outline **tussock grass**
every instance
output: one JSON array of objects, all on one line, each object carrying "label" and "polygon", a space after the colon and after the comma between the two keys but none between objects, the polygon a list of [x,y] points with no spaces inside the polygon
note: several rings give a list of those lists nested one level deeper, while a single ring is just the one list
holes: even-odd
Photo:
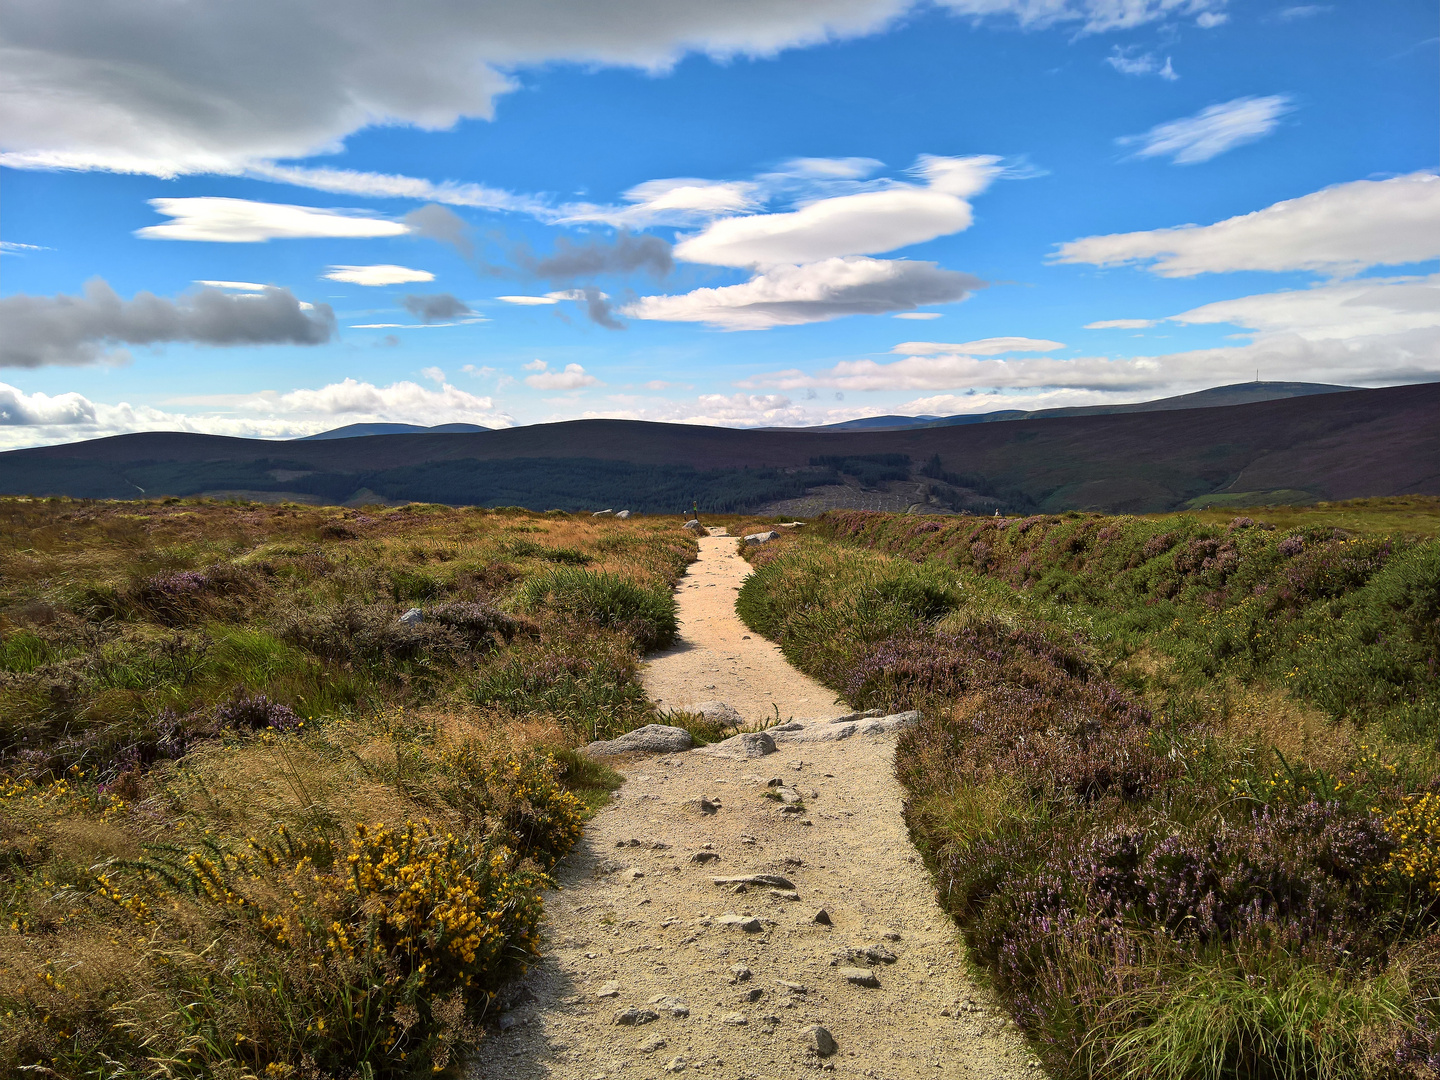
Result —
[{"label": "tussock grass", "polygon": [[[677,521],[609,521],[416,505],[358,510],[172,500],[149,504],[0,500],[0,1014],[0,1073],[31,1067],[57,1077],[403,1077],[454,1066],[480,1038],[508,979],[534,960],[545,875],[621,779],[573,748],[654,719],[635,674],[642,651],[665,636],[670,588],[696,549]],[[411,606],[422,610],[418,624],[398,621]]]}]

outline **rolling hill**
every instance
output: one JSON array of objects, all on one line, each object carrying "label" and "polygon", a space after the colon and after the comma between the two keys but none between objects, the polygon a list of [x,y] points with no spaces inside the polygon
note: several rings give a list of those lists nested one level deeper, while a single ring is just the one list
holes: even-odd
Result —
[{"label": "rolling hill", "polygon": [[978,423],[1071,416],[1107,415],[1136,412],[1175,411],[1196,408],[1209,408],[1355,390],[1359,388],[1338,385],[1295,382],[1264,382],[1256,381],[1212,388],[1194,393],[1136,403],[1056,408],[1032,411],[1006,410],[977,414],[963,414],[946,417],[889,415],[865,418],[822,426],[819,430],[841,431],[850,430],[886,430],[919,427],[957,426]]},{"label": "rolling hill", "polygon": [[1440,383],[1303,396],[1257,403],[1171,411],[1059,417],[886,431],[746,430],[615,420],[588,420],[461,434],[410,434],[279,442],[179,433],[143,433],[0,454],[0,494],[111,498],[203,495],[339,503],[418,501],[581,510],[624,506],[641,512],[677,512],[696,499],[708,510],[785,509],[809,494],[823,493],[827,505],[875,506],[880,493],[918,509],[1021,512],[1078,509],[1147,513],[1197,505],[1308,501],[1410,493],[1440,494]]}]

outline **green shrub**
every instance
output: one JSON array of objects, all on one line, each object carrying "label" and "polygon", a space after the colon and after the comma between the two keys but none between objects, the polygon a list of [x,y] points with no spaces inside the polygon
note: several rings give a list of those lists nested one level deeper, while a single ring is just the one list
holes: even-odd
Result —
[{"label": "green shrub", "polygon": [[610,573],[565,568],[553,570],[529,579],[521,589],[519,600],[522,609],[530,611],[546,610],[557,616],[581,621],[598,628],[621,630],[629,634],[645,650],[671,644],[677,633],[676,605],[671,589],[659,584],[645,587]]}]

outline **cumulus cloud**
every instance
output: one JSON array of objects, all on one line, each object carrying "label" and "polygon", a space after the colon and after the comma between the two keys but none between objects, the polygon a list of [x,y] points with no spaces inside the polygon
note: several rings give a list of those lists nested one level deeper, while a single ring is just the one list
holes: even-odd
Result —
[{"label": "cumulus cloud", "polygon": [[171,301],[142,291],[126,302],[104,281],[97,278],[87,283],[82,296],[57,295],[52,297],[19,294],[0,298],[0,323],[7,329],[0,337],[0,366],[32,368],[51,364],[74,365],[126,359],[124,350],[106,354],[112,346],[184,343],[217,346],[273,344],[317,345],[329,341],[336,327],[330,306],[301,304],[287,289],[265,288],[260,293],[234,295],[209,287]]},{"label": "cumulus cloud", "polygon": [[226,395],[204,400],[213,412],[188,413],[122,402],[112,404],[93,401],[75,392],[57,395],[31,394],[0,382],[0,449],[72,441],[138,431],[186,431],[256,438],[294,438],[352,422],[406,422],[425,426],[466,421],[490,427],[511,427],[515,420],[496,408],[492,398],[468,394],[442,382],[438,389],[429,389],[409,381],[384,386],[348,379],[319,388]]},{"label": "cumulus cloud", "polygon": [[942,313],[938,312],[902,312],[891,315],[892,318],[906,320],[930,320],[937,319],[942,317]]},{"label": "cumulus cloud", "polygon": [[1084,328],[1093,330],[1114,329],[1138,329],[1156,326],[1157,320],[1145,319],[1114,319],[1112,320],[1103,320],[1085,324]]},{"label": "cumulus cloud", "polygon": [[1347,182],[1207,226],[1186,225],[1141,232],[1093,236],[1059,245],[1054,262],[1112,266],[1141,262],[1159,276],[1174,277],[1246,270],[1283,271],[1305,270],[1331,274],[1354,274],[1370,266],[1407,264],[1440,257],[1440,175],[1418,173],[1386,180]]},{"label": "cumulus cloud", "polygon": [[997,157],[943,158],[922,154],[914,169],[925,183],[895,183],[885,189],[823,199],[789,212],[721,218],[675,246],[675,256],[686,261],[715,265],[745,267],[814,262],[839,256],[886,252],[964,230],[972,223],[972,212],[967,198],[982,191],[1002,171]]},{"label": "cumulus cloud", "polygon": [[1136,46],[1126,47],[1114,46],[1110,55],[1104,61],[1121,74],[1138,76],[1153,74],[1167,81],[1175,81],[1179,78],[1178,74],[1174,71],[1171,58],[1167,55],[1162,66],[1154,52],[1140,52]]},{"label": "cumulus cloud", "polygon": [[1283,116],[1294,109],[1293,101],[1287,94],[1263,97],[1245,97],[1206,107],[1193,116],[1158,124],[1142,135],[1117,138],[1118,145],[1135,147],[1134,156],[1142,158],[1169,157],[1176,164],[1199,164],[1234,148],[1257,140],[1274,131]]},{"label": "cumulus cloud", "polygon": [[334,265],[322,276],[329,280],[372,287],[432,281],[435,275],[427,271],[391,264],[371,265]]},{"label": "cumulus cloud", "polygon": [[206,196],[150,199],[148,204],[172,221],[137,229],[134,234],[144,239],[238,243],[262,242],[278,238],[371,238],[403,235],[411,230],[406,224],[369,216],[363,211],[329,209],[228,198]]},{"label": "cumulus cloud", "polygon": [[623,307],[620,314],[639,319],[680,322],[699,322],[724,330],[747,330],[818,322],[855,314],[885,314],[922,305],[960,301],[987,283],[971,275],[941,268],[931,262],[856,257],[829,259],[801,266],[773,266],[743,284],[695,290],[686,294],[645,296]]},{"label": "cumulus cloud", "polygon": [[436,294],[408,294],[401,299],[402,306],[412,315],[425,324],[441,323],[459,316],[472,314],[472,309],[465,303],[449,293]]},{"label": "cumulus cloud", "polygon": [[[349,133],[376,124],[410,124],[429,131],[448,128],[464,117],[492,117],[495,98],[519,85],[511,72],[530,65],[563,62],[665,71],[687,54],[760,56],[879,31],[917,5],[917,0],[628,0],[599,7],[570,0],[455,5],[444,0],[419,0],[401,7],[381,0],[250,1],[243,4],[177,6],[164,0],[2,0],[0,14],[6,89],[0,105],[0,162],[15,168],[94,168],[167,176],[198,172],[237,172],[256,165],[333,150]],[[1032,27],[1066,23],[1094,33],[1222,8],[1219,0],[945,0],[942,6],[963,17],[1004,19]]]},{"label": "cumulus cloud", "polygon": [[1012,352],[1045,352],[1065,348],[1065,344],[1053,340],[1011,336],[986,338],[964,343],[906,342],[892,347],[890,353],[902,355],[932,355],[946,353],[963,353],[969,355],[995,355]]},{"label": "cumulus cloud", "polygon": [[567,364],[562,371],[553,372],[548,370],[548,364],[540,360],[536,360],[521,366],[536,373],[525,377],[524,382],[532,388],[546,391],[567,390],[575,390],[602,384],[599,379],[585,371],[584,367],[576,363]]}]

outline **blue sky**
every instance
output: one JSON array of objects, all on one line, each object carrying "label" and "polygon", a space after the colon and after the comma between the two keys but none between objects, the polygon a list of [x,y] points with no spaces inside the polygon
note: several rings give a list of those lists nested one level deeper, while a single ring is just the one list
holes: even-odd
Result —
[{"label": "blue sky", "polygon": [[44,7],[0,0],[12,84],[0,105],[0,447],[24,446],[155,428],[285,438],[363,420],[504,425],[600,415],[746,426],[815,424],[886,412],[938,414],[1151,398],[1260,377],[1376,386],[1440,376],[1440,18],[1430,0],[1303,5],[1232,0],[785,0],[486,3],[256,0],[245,5],[59,0]]}]

